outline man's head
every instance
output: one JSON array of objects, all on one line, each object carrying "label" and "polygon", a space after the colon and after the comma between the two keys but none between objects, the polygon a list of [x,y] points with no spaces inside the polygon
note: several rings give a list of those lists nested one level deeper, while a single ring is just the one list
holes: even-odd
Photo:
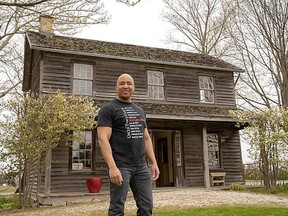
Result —
[{"label": "man's head", "polygon": [[125,102],[131,102],[131,98],[135,90],[135,87],[133,78],[128,74],[123,74],[119,76],[117,80],[116,86],[117,96],[118,94],[117,99],[118,99]]}]

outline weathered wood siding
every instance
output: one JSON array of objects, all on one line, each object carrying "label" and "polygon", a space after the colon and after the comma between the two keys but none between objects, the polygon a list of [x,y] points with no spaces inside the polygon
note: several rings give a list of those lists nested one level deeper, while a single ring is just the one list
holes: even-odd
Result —
[{"label": "weathered wood siding", "polygon": [[170,68],[166,67],[165,70],[166,97],[168,102],[175,103],[182,103],[195,104],[199,103],[199,87],[197,74],[195,70],[196,69],[191,69],[176,67],[172,67]]},{"label": "weathered wood siding", "polygon": [[194,124],[194,126],[192,126],[188,127],[183,130],[183,154],[185,166],[184,172],[185,178],[185,186],[204,186],[204,177],[203,154],[202,133],[202,126],[198,124]]},{"label": "weathered wood siding", "polygon": [[33,53],[32,57],[33,59],[31,67],[32,71],[31,76],[31,87],[30,87],[32,92],[39,94],[40,93],[40,89],[41,81],[40,82],[42,68],[40,67],[41,65],[41,55],[40,51],[34,50]]},{"label": "weathered wood siding", "polygon": [[223,169],[225,170],[226,174],[226,179],[225,177],[226,182],[228,185],[234,183],[243,183],[243,167],[240,142],[239,131],[234,131],[234,133],[223,143],[222,144],[222,155]]},{"label": "weathered wood siding", "polygon": [[221,106],[234,105],[235,105],[236,101],[235,100],[234,78],[232,73],[228,73],[220,72],[216,74],[215,75],[215,96],[216,104]]},{"label": "weathered wood siding", "polygon": [[63,57],[58,55],[49,54],[45,54],[43,55],[42,64],[43,69],[42,76],[42,91],[45,92],[54,92],[58,90],[58,89],[64,92],[71,93],[72,91],[72,85],[71,81],[72,73],[72,59],[64,56]]},{"label": "weathered wood siding", "polygon": [[[98,142],[96,142],[96,147],[95,151],[96,153],[95,158],[95,162],[94,166],[97,169],[90,171],[73,171],[69,169],[69,148],[66,144],[62,143],[55,148],[52,152],[51,180],[51,193],[74,192],[87,192],[88,194],[88,189],[86,185],[86,178],[99,177],[103,178],[103,184],[101,189],[106,190],[108,186],[108,174],[106,166],[104,160],[102,156]],[[42,193],[44,186],[44,175],[42,179],[43,179],[41,187]]]},{"label": "weathered wood siding", "polygon": [[[133,76],[135,82],[136,90],[133,97],[136,101],[147,102],[192,105],[200,105],[220,107],[235,107],[234,87],[233,82],[233,76],[232,72],[226,72],[207,70],[199,70],[201,69],[167,66],[120,60],[115,60],[100,58],[86,58],[81,56],[59,55],[48,53],[44,53],[42,61],[42,80],[41,85],[44,92],[56,91],[59,89],[68,93],[72,93],[73,83],[73,62],[93,64],[95,72],[93,79],[93,98],[98,99],[110,99],[116,97],[115,87],[116,81],[119,75],[123,73],[128,73]],[[165,100],[161,101],[149,101],[147,98],[147,69],[163,71],[165,84]],[[199,104],[199,87],[198,76],[210,76],[214,77],[215,91],[215,104]]]},{"label": "weathered wood siding", "polygon": [[136,89],[134,94],[134,98],[140,99],[142,100],[146,100],[146,76],[145,65],[135,62],[123,61],[115,60],[97,59],[95,62],[95,73],[94,96],[97,98],[102,98],[107,99],[107,97],[114,98],[116,95],[115,87],[117,79],[121,74],[126,73],[130,74],[134,78]]}]

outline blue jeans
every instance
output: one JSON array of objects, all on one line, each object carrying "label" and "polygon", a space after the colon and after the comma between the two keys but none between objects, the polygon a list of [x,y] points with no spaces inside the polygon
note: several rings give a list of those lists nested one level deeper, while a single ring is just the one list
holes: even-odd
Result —
[{"label": "blue jeans", "polygon": [[108,216],[124,216],[124,211],[125,203],[127,196],[129,185],[132,192],[138,209],[137,212],[137,216],[151,216],[153,207],[152,188],[150,173],[148,168],[146,164],[140,166],[128,168],[119,168],[122,175],[123,181],[122,186],[117,186],[110,182],[110,204],[108,212]]}]

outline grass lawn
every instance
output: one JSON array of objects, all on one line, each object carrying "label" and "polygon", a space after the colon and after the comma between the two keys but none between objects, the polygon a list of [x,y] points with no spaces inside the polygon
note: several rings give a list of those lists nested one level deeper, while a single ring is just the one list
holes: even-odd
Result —
[{"label": "grass lawn", "polygon": [[[284,216],[288,215],[288,208],[280,207],[255,206],[254,206],[221,206],[217,207],[200,207],[180,209],[160,208],[155,209],[152,216],[213,216]],[[13,216],[13,212],[15,213],[17,212],[27,216],[31,214],[36,215],[40,215],[45,213],[41,211],[41,208],[33,208],[35,209],[25,210],[26,211],[17,210],[2,212],[0,211],[0,215],[7,214]],[[62,208],[58,206],[59,207],[55,207],[53,214],[55,216],[83,216],[83,213],[79,212],[72,212],[74,211],[69,212],[66,207],[66,211],[61,211]],[[89,212],[85,211],[85,216],[107,216],[107,212],[102,212],[104,211],[98,212]],[[129,211],[131,212],[126,212],[125,216],[135,216],[137,212],[133,211]],[[47,216],[47,213],[43,214]]]},{"label": "grass lawn", "polygon": [[175,210],[165,211],[161,210],[157,211],[152,215],[154,216],[188,216],[192,215],[203,216],[281,216],[288,215],[288,208],[270,207],[208,207],[210,208],[207,207],[203,208],[195,208],[187,209]]}]

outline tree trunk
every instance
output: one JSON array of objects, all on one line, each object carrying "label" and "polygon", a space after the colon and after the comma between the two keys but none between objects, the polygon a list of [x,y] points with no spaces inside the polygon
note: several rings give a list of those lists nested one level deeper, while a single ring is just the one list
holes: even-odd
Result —
[{"label": "tree trunk", "polygon": [[265,146],[263,146],[260,150],[261,160],[260,169],[263,175],[264,185],[266,189],[269,189],[270,187],[269,174],[269,170],[268,157],[267,152]]},{"label": "tree trunk", "polygon": [[[284,108],[287,108],[288,106],[288,78],[286,73],[285,72],[287,71],[283,71],[282,73],[283,77],[283,82],[281,84],[281,90],[282,104]],[[288,65],[288,62],[287,63]]]},{"label": "tree trunk", "polygon": [[44,193],[48,194],[49,195],[51,191],[50,192],[51,186],[51,170],[52,154],[52,148],[49,146],[48,146],[46,151],[45,160],[45,180]]}]

